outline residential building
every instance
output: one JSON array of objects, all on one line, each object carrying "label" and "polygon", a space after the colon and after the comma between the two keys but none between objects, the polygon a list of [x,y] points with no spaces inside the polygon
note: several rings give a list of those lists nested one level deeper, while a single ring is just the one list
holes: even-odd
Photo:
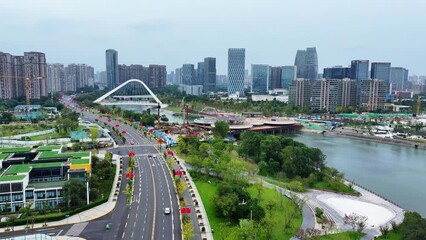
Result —
[{"label": "residential building", "polygon": [[29,91],[31,99],[39,99],[43,97],[47,96],[47,87],[46,83],[47,75],[47,67],[45,54],[40,52],[24,52],[24,76],[29,79],[29,83],[30,87]]},{"label": "residential building", "polygon": [[177,68],[175,71],[175,85],[178,85],[183,84],[182,79],[182,68]]},{"label": "residential building", "polygon": [[204,92],[214,92],[216,89],[216,58],[210,57],[206,57],[208,58],[204,58],[204,83],[203,88]]},{"label": "residential building", "polygon": [[75,92],[84,87],[91,86],[93,86],[94,78],[94,68],[86,64],[77,64],[73,63],[68,65],[65,69],[65,83],[63,87],[62,91],[71,92]]},{"label": "residential building", "polygon": [[18,97],[27,95],[26,94],[24,80],[25,76],[24,65],[24,57],[22,56],[13,56],[13,77],[15,82],[14,87],[14,93],[13,97]]},{"label": "residential building", "polygon": [[149,71],[148,67],[145,67],[141,65],[133,64],[129,66],[123,64],[119,64],[119,83],[121,84],[131,79],[138,79],[142,81],[146,84],[148,84],[148,71]]},{"label": "residential building", "polygon": [[245,95],[244,90],[245,68],[245,48],[229,48],[228,51],[228,94],[234,94],[238,93],[240,97]]},{"label": "residential building", "polygon": [[252,76],[251,85],[251,92],[256,93],[267,93],[269,85],[270,79],[270,69],[269,65],[263,64],[251,64],[251,78]]},{"label": "residential building", "polygon": [[97,71],[95,75],[94,83],[99,86],[100,89],[103,89],[107,87],[107,82],[106,71]]},{"label": "residential building", "polygon": [[296,79],[297,73],[297,67],[295,66],[282,66],[281,69],[282,76],[281,77],[281,88],[288,89],[291,83]]},{"label": "residential building", "polygon": [[281,88],[281,82],[282,72],[281,67],[271,67],[271,74],[270,83],[268,90],[272,90],[274,89]]},{"label": "residential building", "polygon": [[182,84],[189,85],[196,85],[195,78],[195,72],[194,65],[192,64],[183,64],[182,69]]},{"label": "residential building", "polygon": [[341,87],[342,81],[338,79],[327,79],[323,78],[323,79],[316,81],[312,84],[311,93],[311,110],[323,110],[329,113],[334,113],[341,102]]},{"label": "residential building", "polygon": [[352,60],[351,63],[351,71],[350,69],[351,77],[349,78],[356,80],[357,84],[361,83],[360,82],[360,81],[370,79],[369,76],[369,60]]},{"label": "residential building", "polygon": [[0,52],[0,99],[9,99],[14,97],[15,95],[15,84],[16,82],[13,76],[13,57],[11,54]]},{"label": "residential building", "polygon": [[325,68],[324,67],[323,74],[322,78],[334,79],[338,79],[351,78],[351,67],[333,66],[335,67]]},{"label": "residential building", "polygon": [[63,87],[65,86],[66,73],[64,65],[59,63],[54,63],[56,64],[47,64],[47,91],[48,93],[55,92],[59,92],[63,91]]},{"label": "residential building", "polygon": [[167,70],[165,65],[156,65],[150,64],[149,67],[148,72],[149,82],[148,86],[151,88],[162,88],[166,86],[167,74]]},{"label": "residential building", "polygon": [[408,69],[401,67],[391,67],[390,72],[390,82],[392,85],[392,89],[395,90],[403,90],[407,89],[408,75]]},{"label": "residential building", "polygon": [[384,80],[386,84],[389,84],[390,82],[391,62],[374,62],[372,63],[371,64],[371,79],[375,79]]},{"label": "residential building", "polygon": [[290,85],[289,90],[289,103],[291,106],[302,107],[309,107],[310,105],[311,91],[311,84],[309,80],[300,78],[296,78]]},{"label": "residential building", "polygon": [[374,79],[367,80],[362,80],[360,84],[360,95],[359,106],[363,109],[369,111],[376,111],[380,110],[384,108],[385,98],[386,94],[388,91],[387,85],[384,80]]},{"label": "residential building", "polygon": [[[47,204],[51,208],[55,208],[63,204],[63,195],[62,188],[67,181],[72,178],[77,178],[86,185],[89,176],[91,172],[91,152],[65,153],[63,146],[41,146],[34,150],[29,147],[11,148],[0,148],[0,168],[2,168],[0,176],[0,210],[5,211],[18,212],[25,204],[31,203],[32,208],[41,209]],[[86,193],[89,194],[89,188]]]},{"label": "residential building", "polygon": [[348,78],[345,78],[341,80],[341,88],[340,92],[341,96],[341,101],[339,104],[340,107],[355,107],[357,102],[357,97],[356,92],[357,94],[357,88],[356,81]]},{"label": "residential building", "polygon": [[166,84],[168,85],[172,85],[175,84],[175,72],[173,71],[171,71],[170,74],[167,75],[167,80]]},{"label": "residential building", "polygon": [[112,89],[119,85],[119,77],[118,58],[118,53],[117,51],[112,49],[108,49],[107,51],[106,49],[106,62],[107,82],[107,87],[108,89]]},{"label": "residential building", "polygon": [[295,61],[295,66],[297,66],[297,78],[303,78],[308,79],[311,81],[316,80],[318,76],[318,59],[316,50],[315,46],[310,48],[305,49],[307,50],[298,50],[296,54]]}]

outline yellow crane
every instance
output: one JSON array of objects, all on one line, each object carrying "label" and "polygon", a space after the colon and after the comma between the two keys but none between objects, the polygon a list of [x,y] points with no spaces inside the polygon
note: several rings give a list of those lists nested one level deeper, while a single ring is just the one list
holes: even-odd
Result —
[{"label": "yellow crane", "polygon": [[33,78],[18,76],[0,76],[0,78],[7,78],[20,79],[24,79],[24,84],[26,95],[26,99],[27,111],[29,111],[30,103],[31,94],[30,93],[31,83],[30,81],[34,80],[38,80],[45,79],[45,77],[31,77]]}]

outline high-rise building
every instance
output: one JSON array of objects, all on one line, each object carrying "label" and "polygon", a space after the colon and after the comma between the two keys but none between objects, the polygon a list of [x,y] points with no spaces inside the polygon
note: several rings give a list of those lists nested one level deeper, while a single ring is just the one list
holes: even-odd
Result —
[{"label": "high-rise building", "polygon": [[374,62],[372,63],[371,64],[371,79],[375,79],[384,80],[385,82],[385,83],[389,84],[390,80],[391,64],[390,62]]},{"label": "high-rise building", "polygon": [[196,85],[204,85],[204,62],[200,62],[197,64],[196,75]]},{"label": "high-rise building", "polygon": [[166,86],[167,74],[167,70],[165,65],[149,65],[148,78],[149,76],[149,82],[148,86],[152,88],[162,88]]},{"label": "high-rise building", "polygon": [[282,84],[282,67],[280,66],[278,67],[271,67],[270,80],[269,90],[277,89],[281,88]]},{"label": "high-rise building", "polygon": [[94,80],[94,84],[95,84],[101,89],[102,89],[106,88],[107,84],[106,71],[100,71],[96,72]]},{"label": "high-rise building", "polygon": [[256,93],[266,93],[268,90],[270,79],[270,66],[265,64],[251,64],[251,78],[252,76],[251,85],[251,92]]},{"label": "high-rise building", "polygon": [[310,48],[305,49],[307,50],[298,50],[296,54],[295,61],[295,66],[297,66],[297,78],[303,78],[308,79],[312,81],[317,79],[318,77],[318,59],[316,50],[315,46]]},{"label": "high-rise building", "polygon": [[390,82],[392,85],[392,89],[395,90],[405,90],[407,89],[408,73],[408,69],[401,67],[391,67],[390,78]]},{"label": "high-rise building", "polygon": [[78,64],[72,63],[74,64],[69,64],[65,69],[65,82],[63,91],[70,92],[75,92],[84,87],[90,86],[94,86],[90,84],[93,83],[94,75],[94,71],[93,67],[89,66],[86,64]]},{"label": "high-rise building", "polygon": [[175,85],[179,85],[183,84],[182,79],[182,68],[177,68],[175,71]]},{"label": "high-rise building", "polygon": [[360,83],[360,81],[369,79],[369,60],[352,60],[351,63],[351,71],[350,69],[351,76],[350,78],[356,81],[358,85]]},{"label": "high-rise building", "polygon": [[217,75],[216,78],[216,87],[218,88],[227,89],[228,84],[228,80],[227,75]]},{"label": "high-rise building", "polygon": [[40,52],[24,52],[24,74],[25,78],[29,78],[30,89],[29,90],[31,98],[36,99],[47,96],[47,87],[46,83],[47,73],[47,67],[45,54]]},{"label": "high-rise building", "polygon": [[388,92],[387,85],[384,80],[374,79],[368,80],[362,80],[360,84],[360,95],[359,106],[363,109],[369,111],[376,111],[384,108],[385,98],[386,93]]},{"label": "high-rise building", "polygon": [[9,99],[15,96],[15,80],[13,77],[13,57],[11,54],[0,52],[0,99]]},{"label": "high-rise building", "polygon": [[148,67],[145,67],[141,65],[133,64],[129,66],[123,64],[119,64],[119,82],[120,84],[125,82],[130,79],[138,79],[142,81],[146,84],[148,84]]},{"label": "high-rise building", "polygon": [[356,85],[356,81],[348,78],[344,78],[343,80],[342,78],[341,91],[340,89],[341,95],[341,101],[339,104],[339,106],[344,107],[355,107],[356,105],[357,100],[356,96],[357,90],[356,91],[357,86]]},{"label": "high-rise building", "polygon": [[22,56],[13,56],[13,75],[15,83],[14,86],[14,97],[16,97],[25,96],[26,92],[25,93],[24,78],[25,74],[24,67],[24,57]]},{"label": "high-rise building", "polygon": [[192,64],[183,64],[182,69],[182,84],[187,85],[196,85],[195,76],[195,72],[194,65]]},{"label": "high-rise building", "polygon": [[204,83],[203,90],[206,92],[214,92],[216,89],[216,58],[210,57],[206,57],[208,58],[204,58]]},{"label": "high-rise building", "polygon": [[327,112],[335,112],[337,107],[341,104],[341,87],[342,81],[339,79],[327,79],[323,78],[323,79],[316,81],[312,84],[311,93],[311,110],[323,110]]},{"label": "high-rise building", "polygon": [[245,49],[243,48],[231,48],[229,49],[228,50],[228,94],[234,94],[239,93],[240,96],[244,96],[244,90],[245,68]]},{"label": "high-rise building", "polygon": [[288,89],[291,83],[296,79],[297,71],[297,67],[295,66],[285,66],[281,67],[282,76],[281,77],[281,88],[283,88]]},{"label": "high-rise building", "polygon": [[311,84],[309,80],[301,79],[302,78],[297,78],[290,84],[289,91],[289,103],[291,106],[302,107],[309,107],[310,105],[311,91]]},{"label": "high-rise building", "polygon": [[175,73],[176,72],[172,71],[167,75],[167,83],[165,84],[169,85],[173,85],[175,82]]},{"label": "high-rise building", "polygon": [[107,51],[106,49],[106,62],[107,82],[107,88],[110,89],[114,88],[119,85],[119,77],[118,58],[118,52],[112,49],[108,49]]},{"label": "high-rise building", "polygon": [[335,67],[325,68],[324,67],[323,74],[322,78],[334,79],[338,79],[351,78],[351,67],[333,66]]},{"label": "high-rise building", "polygon": [[63,91],[63,88],[65,84],[65,69],[64,65],[59,63],[54,63],[56,64],[47,64],[47,91],[48,93],[55,92],[59,92]]}]

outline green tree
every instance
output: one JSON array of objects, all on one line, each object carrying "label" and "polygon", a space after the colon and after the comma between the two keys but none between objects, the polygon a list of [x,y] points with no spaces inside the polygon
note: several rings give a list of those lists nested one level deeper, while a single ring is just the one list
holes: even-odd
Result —
[{"label": "green tree", "polygon": [[86,202],[86,186],[79,180],[75,178],[72,178],[64,184],[63,189],[63,198],[64,202],[68,207],[70,209],[74,209],[83,206]]},{"label": "green tree", "polygon": [[71,149],[74,151],[78,151],[80,148],[78,144],[77,143],[73,143]]},{"label": "green tree", "polygon": [[99,138],[99,129],[96,127],[91,127],[90,130],[90,135],[92,142],[93,145],[97,152],[98,146],[96,139]]},{"label": "green tree", "polygon": [[227,122],[221,121],[216,121],[215,123],[215,127],[213,127],[212,131],[215,137],[223,139],[224,138],[227,136],[229,129],[229,124]]}]

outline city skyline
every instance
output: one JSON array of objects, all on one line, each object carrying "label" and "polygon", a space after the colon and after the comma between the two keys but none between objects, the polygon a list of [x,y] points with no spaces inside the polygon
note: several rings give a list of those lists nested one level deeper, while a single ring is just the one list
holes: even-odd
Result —
[{"label": "city skyline", "polygon": [[[8,34],[8,38],[0,39],[2,51],[15,55],[27,51],[37,51],[46,53],[48,63],[83,62],[95,67],[96,72],[105,70],[104,51],[111,48],[117,50],[120,54],[119,64],[128,64],[136,63],[144,65],[154,63],[167,65],[169,70],[174,69],[187,62],[197,62],[205,56],[216,57],[218,75],[227,73],[227,49],[235,47],[246,48],[246,64],[262,62],[273,66],[292,65],[297,50],[315,46],[318,53],[318,68],[321,73],[323,68],[338,65],[346,66],[354,59],[367,59],[371,62],[391,62],[393,66],[402,66],[410,70],[410,74],[424,75],[422,59],[426,52],[422,45],[423,33],[417,30],[423,28],[421,9],[426,3],[421,1],[399,2],[377,1],[353,1],[343,3],[339,1],[272,1],[265,5],[262,1],[243,2],[238,0],[230,4],[224,1],[215,1],[197,2],[193,1],[179,2],[167,1],[144,3],[133,1],[122,3],[101,4],[97,1],[85,2],[85,8],[80,7],[83,1],[63,2],[40,1],[17,4],[13,1],[2,1],[3,14],[0,18],[0,25]],[[247,12],[256,12],[260,15],[253,20]],[[332,15],[323,13],[328,12],[332,3],[334,11]],[[308,21],[304,19],[307,14],[317,21]],[[251,33],[253,28],[258,30],[255,38]],[[401,29],[402,34],[395,34],[396,29]],[[309,13],[299,14],[302,9]],[[277,14],[284,11],[288,14]],[[360,11],[363,17],[358,18]],[[386,3],[385,12],[382,7]],[[209,9],[208,13],[202,9]]]}]

